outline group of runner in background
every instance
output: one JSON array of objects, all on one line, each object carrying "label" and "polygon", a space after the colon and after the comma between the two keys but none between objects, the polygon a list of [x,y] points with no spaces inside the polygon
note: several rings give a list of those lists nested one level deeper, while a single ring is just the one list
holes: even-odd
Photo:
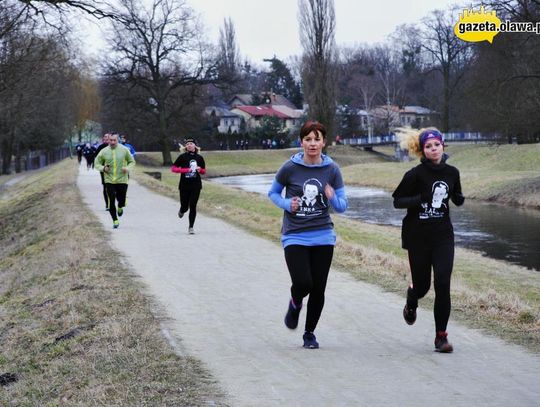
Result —
[{"label": "group of runner in background", "polygon": [[[94,167],[94,162],[95,158],[103,147],[104,143],[103,140],[108,138],[109,135],[114,133],[107,133],[102,136],[102,143],[96,142],[92,143],[88,142],[84,143],[80,142],[75,146],[75,150],[79,164],[81,164],[83,156],[85,158],[87,169],[89,170]],[[136,155],[136,151],[132,145],[128,142],[125,134],[117,134],[122,145],[123,145],[129,149],[133,157],[137,156]]]}]

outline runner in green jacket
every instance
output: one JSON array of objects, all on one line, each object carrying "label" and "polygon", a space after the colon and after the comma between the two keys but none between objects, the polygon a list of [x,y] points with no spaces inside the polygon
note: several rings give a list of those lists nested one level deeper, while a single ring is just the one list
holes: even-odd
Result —
[{"label": "runner in green jacket", "polygon": [[[109,146],[102,149],[99,153],[94,162],[94,167],[104,174],[105,186],[109,201],[109,211],[113,220],[113,228],[118,228],[119,224],[118,217],[123,215],[123,210],[126,204],[126,198],[129,176],[129,171],[135,166],[135,161],[130,152],[129,149],[118,143],[118,135],[114,134],[109,137]],[[118,212],[115,204],[118,200]]]}]

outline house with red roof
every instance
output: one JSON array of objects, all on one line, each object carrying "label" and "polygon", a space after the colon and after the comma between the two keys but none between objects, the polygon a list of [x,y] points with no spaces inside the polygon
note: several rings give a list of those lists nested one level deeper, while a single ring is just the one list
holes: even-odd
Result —
[{"label": "house with red roof", "polygon": [[253,106],[247,105],[244,106],[240,105],[232,109],[231,112],[243,117],[245,121],[247,130],[249,131],[261,126],[261,120],[265,117],[275,117],[281,120],[284,128],[291,128],[286,125],[292,126],[292,122],[293,118],[270,105]]}]

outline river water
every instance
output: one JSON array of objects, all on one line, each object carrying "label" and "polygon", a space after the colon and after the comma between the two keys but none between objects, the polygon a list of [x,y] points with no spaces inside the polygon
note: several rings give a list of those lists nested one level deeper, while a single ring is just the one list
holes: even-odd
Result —
[{"label": "river water", "polygon": [[[451,206],[451,214],[457,245],[483,252],[486,256],[504,260],[540,271],[540,211],[506,206],[498,204],[478,202],[467,200],[462,207]],[[361,220],[370,223],[400,227],[405,210],[398,210],[393,207],[391,194],[382,189],[346,186],[349,208],[342,216]],[[225,185],[239,188],[248,191],[266,194],[274,178],[274,174],[239,176],[215,178],[212,181]]]}]

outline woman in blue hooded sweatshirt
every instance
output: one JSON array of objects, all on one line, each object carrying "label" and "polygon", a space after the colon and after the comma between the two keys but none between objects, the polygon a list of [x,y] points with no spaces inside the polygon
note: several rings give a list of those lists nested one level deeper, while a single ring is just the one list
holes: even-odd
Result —
[{"label": "woman in blue hooded sweatshirt", "polygon": [[[344,212],[348,206],[342,176],[338,165],[322,152],[326,142],[326,128],[316,121],[307,121],[300,130],[300,140],[303,151],[292,156],[278,171],[268,194],[270,198],[276,205],[284,210],[282,230],[282,242],[285,254],[285,258],[292,282],[291,289],[291,297],[285,317],[285,325],[290,329],[296,329],[304,297],[308,296],[305,330],[303,335],[304,347],[314,349],[319,347],[314,333],[324,305],[326,283],[333,255],[336,238],[329,212],[330,206],[337,212]],[[285,198],[281,195],[285,188]]]}]

